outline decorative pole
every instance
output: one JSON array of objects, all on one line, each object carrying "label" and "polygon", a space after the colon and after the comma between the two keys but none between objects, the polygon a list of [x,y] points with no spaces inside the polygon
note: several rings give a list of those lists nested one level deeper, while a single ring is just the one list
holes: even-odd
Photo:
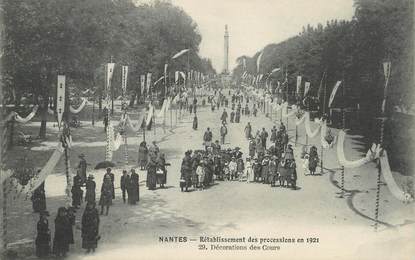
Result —
[{"label": "decorative pole", "polygon": [[[7,238],[6,240],[7,232],[7,200],[8,200],[6,184],[5,183],[6,179],[4,177],[4,179],[0,177],[0,201],[2,202],[0,216],[1,220],[0,229],[1,233],[0,234],[0,255],[5,251],[7,250]],[[2,176],[5,174],[2,169],[0,169]]]},{"label": "decorative pole", "polygon": [[[385,78],[385,83],[383,100],[381,109],[381,113],[380,140],[380,147],[383,148],[384,140],[384,129],[386,118],[386,114],[385,107],[386,109],[387,90],[391,69],[391,63],[392,62],[388,61],[383,63],[384,72]],[[380,158],[381,157],[377,158],[377,166],[378,170],[377,183],[376,199],[375,216],[375,230],[377,233],[378,229],[378,222],[380,197],[381,175],[381,169]]]},{"label": "decorative pole", "polygon": [[289,97],[288,88],[288,67],[287,67],[285,75],[286,89],[286,100],[287,104],[286,109],[287,118],[286,123],[287,127],[286,125],[287,132],[287,134],[289,130],[289,126],[288,123],[289,125],[288,110],[288,95]]},{"label": "decorative pole", "polygon": [[[326,78],[325,76],[324,81],[324,89],[323,104],[322,115],[323,113],[322,120],[327,122],[326,113],[326,104],[327,86],[327,72],[325,71]],[[324,174],[323,165],[323,160],[324,148],[322,142],[321,144],[321,150],[320,167],[321,170],[320,173],[322,175]]]},{"label": "decorative pole", "polygon": [[[342,130],[345,131],[346,127],[346,114],[345,107],[346,101],[345,103],[346,90],[346,86],[344,78],[344,74],[343,76],[343,88],[342,92],[343,100],[343,104],[341,109],[342,117]],[[341,191],[340,198],[343,198],[344,196],[344,186],[345,180],[344,182],[345,176],[345,168],[342,164],[341,169]]]},{"label": "decorative pole", "polygon": [[93,101],[92,112],[92,126],[96,125],[95,124],[95,120],[94,116],[95,112],[95,97],[93,97]]}]

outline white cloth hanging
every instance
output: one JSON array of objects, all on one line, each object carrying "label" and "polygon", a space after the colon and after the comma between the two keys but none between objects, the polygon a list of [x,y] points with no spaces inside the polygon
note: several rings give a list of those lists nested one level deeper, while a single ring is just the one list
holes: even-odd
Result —
[{"label": "white cloth hanging", "polygon": [[86,104],[87,104],[87,100],[86,98],[82,98],[82,102],[80,106],[76,109],[71,106],[68,108],[70,108],[70,112],[74,114],[77,114],[82,111]]},{"label": "white cloth hanging", "polygon": [[388,188],[392,195],[399,200],[405,202],[410,202],[414,199],[411,194],[402,190],[396,182],[392,174],[389,163],[388,156],[386,150],[385,151],[384,149],[383,154],[380,158],[381,171]]},{"label": "white cloth hanging", "polygon": [[48,161],[39,173],[29,181],[27,185],[24,186],[19,183],[17,179],[13,178],[10,179],[10,186],[14,187],[17,193],[19,194],[23,194],[27,196],[30,196],[34,191],[37,188],[44,182],[48,175],[52,173],[53,170],[59,161],[64,151],[64,149],[61,142],[59,142],[51,157],[50,157]]},{"label": "white cloth hanging", "polygon": [[20,116],[16,113],[15,114],[14,119],[19,123],[25,124],[26,123],[30,121],[36,114],[38,109],[38,105],[35,105],[30,113],[25,117],[24,118]]},{"label": "white cloth hanging", "polygon": [[296,124],[298,126],[302,124],[305,120],[306,116],[305,112],[301,117],[302,118],[298,118],[296,117],[295,125]]},{"label": "white cloth hanging", "polygon": [[311,130],[311,126],[310,114],[309,112],[305,112],[305,116],[306,116],[305,120],[305,124],[306,134],[307,134],[309,138],[313,138],[318,134],[320,130],[321,124],[318,124],[316,129],[313,131]]},{"label": "white cloth hanging", "polygon": [[345,156],[344,149],[344,144],[346,133],[342,130],[340,130],[338,134],[337,151],[337,155],[338,161],[340,165],[345,167],[346,168],[356,168],[360,167],[369,162],[373,160],[375,156],[373,149],[376,149],[376,145],[372,144],[372,149],[369,149],[365,157],[362,158],[357,160],[351,161],[347,160]]}]

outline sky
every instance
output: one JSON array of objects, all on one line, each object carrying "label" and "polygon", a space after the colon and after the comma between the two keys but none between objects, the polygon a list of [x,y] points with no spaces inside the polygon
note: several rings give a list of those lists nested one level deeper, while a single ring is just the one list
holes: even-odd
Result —
[{"label": "sky", "polygon": [[236,65],[236,58],[243,55],[251,56],[270,43],[277,43],[296,35],[302,31],[302,27],[308,24],[313,25],[320,23],[325,24],[327,20],[338,19],[350,20],[354,14],[353,0],[171,0],[173,4],[179,6],[192,17],[197,24],[202,37],[200,52],[201,56],[211,59],[214,67],[219,73],[223,70],[224,50],[224,26],[228,25],[230,37],[229,67],[231,71]]}]

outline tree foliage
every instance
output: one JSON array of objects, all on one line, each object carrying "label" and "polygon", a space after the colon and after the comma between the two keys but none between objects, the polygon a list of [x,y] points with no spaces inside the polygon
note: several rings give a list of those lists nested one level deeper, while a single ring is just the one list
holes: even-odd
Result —
[{"label": "tree foliage", "polygon": [[[246,57],[247,71],[251,74],[257,74],[256,67],[256,62],[260,52],[264,52],[260,66],[260,73],[267,73],[277,67],[282,67],[289,75],[289,87],[294,91],[297,75],[302,75],[305,80],[311,82],[312,87],[311,94],[316,96],[323,72],[327,71],[327,95],[330,95],[331,89],[337,80],[345,80],[346,92],[347,97],[354,97],[361,106],[363,114],[362,119],[372,118],[379,112],[383,94],[384,80],[382,62],[388,60],[392,62],[391,78],[389,84],[388,100],[389,108],[396,104],[403,103],[408,105],[413,103],[413,83],[412,79],[413,69],[413,0],[355,0],[355,17],[350,21],[328,21],[326,25],[320,24],[316,27],[307,25],[300,34],[277,44],[269,44],[263,50],[259,51],[252,57],[241,56],[238,60],[238,65],[233,73],[238,77],[243,73],[242,64],[242,59]],[[282,74],[275,75],[276,79],[281,78]]]},{"label": "tree foliage", "polygon": [[[129,88],[136,89],[139,83],[139,76],[151,71],[155,77],[162,75],[165,62],[170,62],[172,69],[187,70],[187,59],[183,58],[173,62],[169,59],[177,52],[186,48],[192,49],[189,55],[190,68],[206,73],[214,73],[211,63],[199,57],[198,52],[201,39],[196,23],[181,9],[169,3],[156,1],[152,4],[135,5],[129,0],[70,0],[5,0],[3,7],[5,32],[4,30],[3,81],[6,89],[18,97],[24,93],[47,96],[53,94],[57,73],[65,74],[72,84],[81,89],[103,85],[103,65],[112,59],[117,65],[129,65]],[[119,73],[114,76],[115,85],[120,86]],[[16,103],[21,99],[15,98]]]}]

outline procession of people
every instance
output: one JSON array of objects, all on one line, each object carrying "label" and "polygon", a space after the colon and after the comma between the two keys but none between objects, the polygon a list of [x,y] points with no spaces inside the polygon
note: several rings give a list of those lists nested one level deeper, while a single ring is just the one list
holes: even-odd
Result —
[{"label": "procession of people", "polygon": [[[281,120],[278,127],[275,125],[268,131],[266,127],[255,127],[257,123],[251,123],[250,116],[257,117],[257,109],[264,105],[238,90],[228,97],[219,90],[213,95],[207,97],[207,101],[202,97],[202,106],[210,104],[213,111],[219,114],[219,132],[216,137],[211,128],[207,127],[202,136],[202,146],[198,149],[193,150],[189,149],[184,153],[180,168],[179,188],[182,192],[207,190],[217,182],[225,182],[229,181],[264,184],[274,187],[284,187],[297,190],[297,166],[292,145],[285,125]],[[80,154],[76,174],[73,178],[71,191],[72,199],[71,208],[63,207],[59,208],[55,222],[55,233],[53,241],[48,224],[44,183],[32,193],[33,210],[40,213],[40,218],[38,223],[36,243],[36,253],[39,257],[48,255],[52,253],[58,256],[65,256],[73,242],[73,223],[75,223],[75,212],[85,206],[82,218],[82,246],[87,253],[94,252],[97,247],[100,236],[99,230],[100,216],[108,216],[115,199],[115,174],[111,167],[106,168],[101,187],[97,187],[94,175],[88,173],[88,164],[85,154]],[[149,191],[166,188],[168,172],[165,154],[160,149],[154,140],[149,146],[145,140],[139,144],[138,150],[137,169],[146,172],[145,185]],[[122,203],[130,205],[137,205],[140,200],[140,174],[134,167],[128,170],[124,168],[119,177]],[[301,154],[302,163],[307,163],[307,168],[311,175],[315,175],[319,160],[316,146],[311,146],[310,151],[306,145]],[[241,117],[245,117],[247,121],[242,134],[247,145],[245,152],[236,144],[232,143],[229,130],[235,128],[231,125],[241,123]],[[198,131],[198,122],[196,112],[198,101],[196,96],[192,102],[185,101],[181,106],[186,109],[194,116],[192,127],[193,131]],[[228,121],[227,105],[231,102],[231,113]],[[96,188],[100,188],[98,202]]]}]

